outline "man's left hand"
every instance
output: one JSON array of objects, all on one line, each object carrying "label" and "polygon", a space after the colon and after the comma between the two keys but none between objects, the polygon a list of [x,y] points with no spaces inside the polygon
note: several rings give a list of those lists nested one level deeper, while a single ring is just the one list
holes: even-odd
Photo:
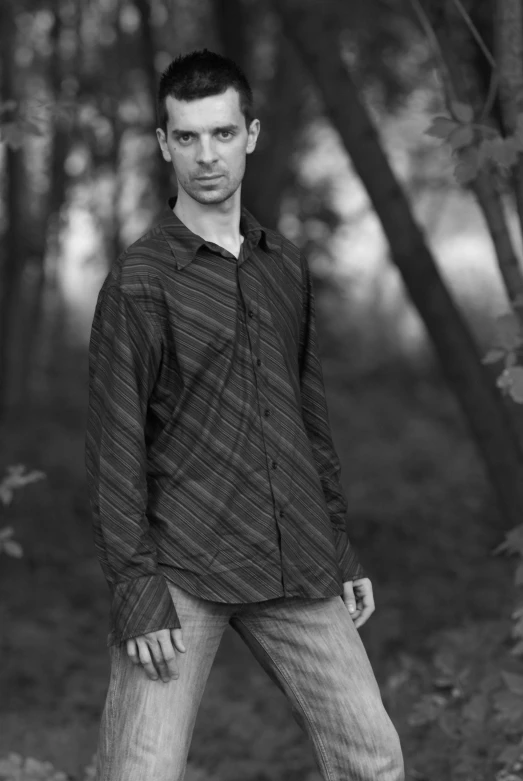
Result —
[{"label": "man's left hand", "polygon": [[354,622],[355,627],[358,628],[365,623],[375,610],[375,606],[373,593],[372,584],[369,578],[364,577],[349,581],[343,583],[343,600]]}]

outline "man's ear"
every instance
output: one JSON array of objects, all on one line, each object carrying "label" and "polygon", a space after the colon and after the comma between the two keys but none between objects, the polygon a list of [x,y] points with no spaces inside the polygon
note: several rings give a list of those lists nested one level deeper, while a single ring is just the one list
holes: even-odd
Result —
[{"label": "man's ear", "polygon": [[260,123],[259,119],[253,119],[249,127],[248,132],[248,138],[246,150],[247,154],[251,154],[255,149],[257,141],[260,131]]},{"label": "man's ear", "polygon": [[171,156],[167,144],[165,136],[165,132],[161,128],[157,128],[156,131],[157,138],[161,149],[164,160],[171,162]]}]

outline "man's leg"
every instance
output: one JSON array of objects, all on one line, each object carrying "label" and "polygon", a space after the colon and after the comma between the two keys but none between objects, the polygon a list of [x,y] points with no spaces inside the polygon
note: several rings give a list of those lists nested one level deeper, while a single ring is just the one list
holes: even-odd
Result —
[{"label": "man's leg", "polygon": [[283,598],[245,605],[231,617],[231,625],[243,639],[269,675],[288,698],[297,721],[311,740],[315,757],[323,778],[330,781],[404,781],[403,759],[398,735],[384,707],[378,685],[362,641],[341,596],[322,599]]},{"label": "man's leg", "polygon": [[198,709],[219,643],[230,618],[231,609],[229,605],[201,600],[170,583],[169,588],[179,616],[186,653],[177,653],[179,678],[166,683],[150,680],[141,666],[135,666],[128,657],[125,644],[111,647],[111,677],[101,724],[98,751],[97,781],[183,781],[189,749]]}]

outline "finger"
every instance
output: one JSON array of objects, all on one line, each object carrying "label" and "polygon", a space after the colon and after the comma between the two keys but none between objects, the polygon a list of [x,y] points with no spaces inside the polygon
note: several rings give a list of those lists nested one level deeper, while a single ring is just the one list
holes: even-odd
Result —
[{"label": "finger", "polygon": [[343,584],[343,599],[346,606],[351,614],[355,612],[356,608],[356,600],[354,594],[353,588],[352,581],[348,581]]},{"label": "finger", "polygon": [[149,650],[155,667],[161,679],[165,682],[170,681],[170,674],[168,670],[166,662],[164,658],[163,649],[160,644],[160,640],[164,643],[164,638],[162,634],[156,632],[154,637],[149,637],[145,634],[145,639],[148,644]]},{"label": "finger", "polygon": [[179,677],[179,673],[175,649],[172,642],[170,634],[165,638],[159,638],[160,649],[163,656],[163,666],[162,679],[164,682],[168,682],[172,679],[176,679]]},{"label": "finger", "polygon": [[141,664],[138,655],[138,651],[135,639],[133,638],[127,641],[126,646],[127,653],[132,662],[136,665]]},{"label": "finger", "polygon": [[355,627],[358,628],[364,624],[370,617],[374,611],[374,607],[369,606],[363,609],[361,614],[354,623]]},{"label": "finger", "polygon": [[153,662],[149,646],[143,638],[139,638],[137,641],[139,661],[147,675],[152,680],[158,680],[158,672]]},{"label": "finger", "polygon": [[373,593],[372,588],[372,581],[368,578],[361,578],[358,580],[354,580],[353,583],[354,591],[357,597],[372,596]]},{"label": "finger", "polygon": [[186,653],[186,648],[183,642],[182,633],[181,627],[171,630],[171,637],[174,645],[176,649],[182,653]]}]

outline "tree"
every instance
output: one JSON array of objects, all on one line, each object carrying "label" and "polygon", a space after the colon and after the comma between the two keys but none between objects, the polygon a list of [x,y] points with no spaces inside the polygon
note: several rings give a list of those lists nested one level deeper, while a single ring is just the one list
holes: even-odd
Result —
[{"label": "tree", "polygon": [[434,258],[414,217],[404,192],[391,169],[368,111],[358,93],[358,88],[340,53],[340,17],[336,4],[321,7],[313,0],[297,5],[297,0],[286,0],[272,5],[281,19],[286,35],[299,53],[322,98],[327,115],[338,132],[381,222],[391,250],[391,259],[398,268],[408,292],[423,319],[448,382],[458,400],[493,484],[507,528],[519,524],[523,511],[523,487],[522,450],[514,431],[510,416],[486,369],[482,364],[478,348],[439,272]]}]

